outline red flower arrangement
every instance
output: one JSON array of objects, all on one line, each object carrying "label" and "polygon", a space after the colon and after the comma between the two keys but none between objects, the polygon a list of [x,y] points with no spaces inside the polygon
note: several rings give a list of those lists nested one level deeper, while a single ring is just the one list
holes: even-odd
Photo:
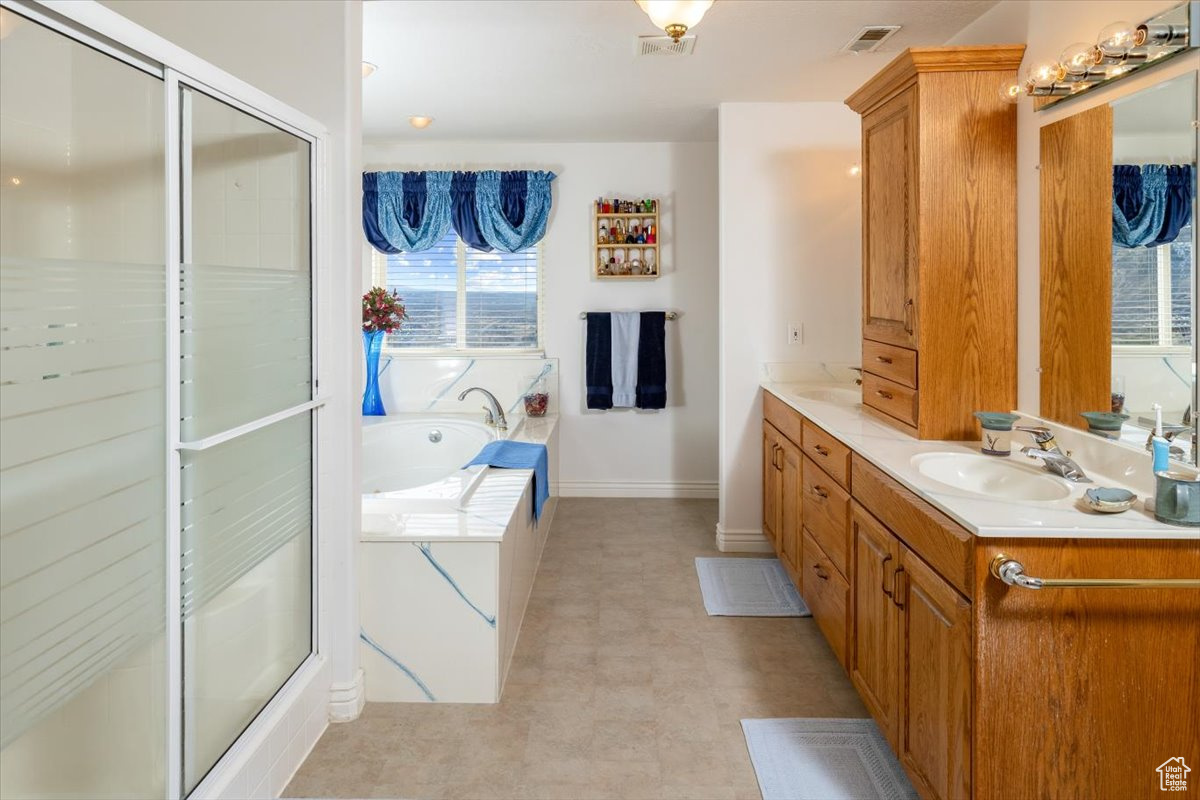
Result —
[{"label": "red flower arrangement", "polygon": [[379,332],[392,333],[400,329],[402,323],[407,317],[405,307],[398,293],[394,291],[390,292],[380,287],[374,287],[362,297],[362,328],[365,333]]}]

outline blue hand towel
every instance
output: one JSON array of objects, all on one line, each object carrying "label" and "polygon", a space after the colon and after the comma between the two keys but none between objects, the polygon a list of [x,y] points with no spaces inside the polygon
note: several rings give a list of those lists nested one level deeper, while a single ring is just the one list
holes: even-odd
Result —
[{"label": "blue hand towel", "polygon": [[638,340],[636,406],[641,409],[665,409],[667,397],[666,385],[665,312],[642,312],[640,316],[640,334]]},{"label": "blue hand towel", "polygon": [[483,464],[491,467],[534,470],[533,503],[533,513],[535,520],[539,518],[543,507],[549,496],[548,469],[548,455],[546,446],[541,444],[503,440],[489,442],[465,467]]},{"label": "blue hand towel", "polygon": [[607,312],[588,312],[587,317],[587,331],[585,368],[586,404],[588,409],[609,409],[613,407],[613,392],[611,362],[611,315]]},{"label": "blue hand towel", "polygon": [[612,402],[613,408],[632,408],[635,404],[638,373],[638,344],[640,329],[640,317],[638,312],[611,312],[611,344]]}]

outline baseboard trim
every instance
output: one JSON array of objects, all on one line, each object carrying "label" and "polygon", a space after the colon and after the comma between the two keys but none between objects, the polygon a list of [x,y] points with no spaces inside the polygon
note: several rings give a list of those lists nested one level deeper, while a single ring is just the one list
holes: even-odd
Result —
[{"label": "baseboard trim", "polygon": [[774,549],[764,536],[761,530],[726,530],[719,523],[716,527],[716,547],[720,552],[774,553]]},{"label": "baseboard trim", "polygon": [[357,719],[362,712],[365,702],[364,671],[359,667],[352,682],[344,683],[335,683],[330,686],[329,717],[330,722],[348,722]]},{"label": "baseboard trim", "polygon": [[718,485],[716,481],[646,481],[642,482],[622,481],[559,481],[553,488],[560,497],[660,498],[699,499],[718,499]]}]

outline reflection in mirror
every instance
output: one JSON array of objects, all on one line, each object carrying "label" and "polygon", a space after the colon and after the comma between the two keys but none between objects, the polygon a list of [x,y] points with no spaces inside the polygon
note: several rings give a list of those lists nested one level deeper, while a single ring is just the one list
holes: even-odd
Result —
[{"label": "reflection in mirror", "polygon": [[1194,248],[1196,133],[1197,78],[1193,72],[1112,102],[1113,201],[1112,228],[1112,411],[1127,415],[1120,438],[1143,445],[1155,423],[1156,407],[1160,405],[1165,433],[1172,441],[1172,456],[1194,463],[1193,443],[1196,363],[1193,332],[1195,319],[1195,253]]}]

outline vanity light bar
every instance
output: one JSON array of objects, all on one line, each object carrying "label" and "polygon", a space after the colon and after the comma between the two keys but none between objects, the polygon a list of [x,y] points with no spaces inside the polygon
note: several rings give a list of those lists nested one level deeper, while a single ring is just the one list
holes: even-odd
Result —
[{"label": "vanity light bar", "polygon": [[[1006,82],[1000,92],[1013,103],[1022,94],[1035,97],[1059,97],[1073,95],[1147,64],[1191,47],[1191,30],[1200,16],[1200,1],[1191,0],[1135,26],[1126,22],[1114,22],[1100,30],[1095,44],[1075,43],[1064,49],[1057,61],[1031,65],[1019,80]],[[1171,17],[1173,22],[1163,22]]]}]

